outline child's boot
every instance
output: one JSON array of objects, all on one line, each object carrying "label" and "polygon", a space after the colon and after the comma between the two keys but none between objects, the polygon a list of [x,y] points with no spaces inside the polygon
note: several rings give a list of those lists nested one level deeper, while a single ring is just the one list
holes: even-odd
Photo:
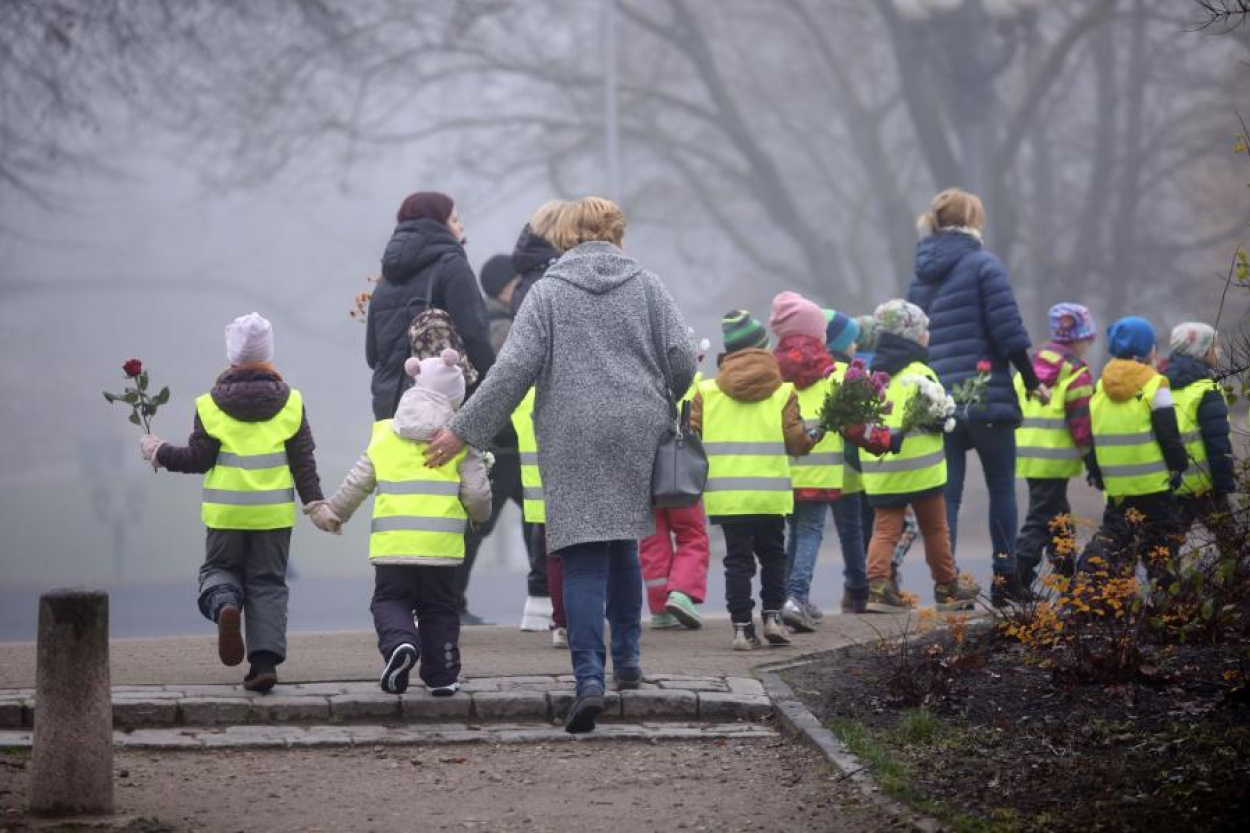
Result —
[{"label": "child's boot", "polygon": [[733,622],[734,634],[732,646],[733,650],[740,651],[752,650],[760,646],[760,641],[756,633],[754,622]]},{"label": "child's boot", "polygon": [[870,582],[869,595],[864,612],[890,614],[909,612],[910,608],[900,595],[890,579],[875,579]]},{"label": "child's boot", "polygon": [[841,612],[844,614],[862,614],[866,612],[866,599],[853,597],[849,592],[844,592],[841,602]]},{"label": "child's boot", "polygon": [[277,656],[267,651],[258,651],[250,657],[250,669],[243,682],[243,689],[263,694],[267,693],[275,686],[278,680],[276,669],[279,659]]},{"label": "child's boot", "polygon": [[552,624],[552,599],[548,596],[527,596],[519,629],[526,632],[543,632],[549,630]]},{"label": "child's boot", "polygon": [[395,648],[390,655],[380,678],[380,686],[384,692],[391,694],[402,694],[408,689],[410,672],[419,659],[418,649],[410,643],[403,643]]},{"label": "child's boot", "polygon": [[552,646],[555,649],[563,649],[568,647],[567,629],[564,627],[554,627],[551,632]]},{"label": "child's boot", "polygon": [[218,632],[218,645],[219,657],[222,663],[227,666],[236,666],[242,663],[245,656],[245,647],[241,627],[241,614],[238,606],[232,603],[226,603],[220,607],[217,618]]},{"label": "child's boot", "polygon": [[699,629],[702,625],[702,621],[693,601],[688,595],[679,591],[673,591],[668,594],[666,605],[666,613],[675,619],[681,625],[689,629]]},{"label": "child's boot", "polygon": [[798,632],[812,632],[816,630],[818,624],[807,611],[803,602],[790,596],[785,603],[781,611],[781,617],[784,623]]},{"label": "child's boot", "polygon": [[680,628],[682,624],[671,614],[665,611],[664,613],[652,614],[650,620],[650,628],[653,630],[664,630]]},{"label": "child's boot", "polygon": [[979,588],[964,586],[956,580],[948,583],[935,583],[934,587],[935,605],[937,610],[943,612],[954,612],[974,609]]},{"label": "child's boot", "polygon": [[780,610],[766,610],[762,612],[764,638],[770,646],[775,647],[784,646],[792,644],[791,638],[782,620]]}]

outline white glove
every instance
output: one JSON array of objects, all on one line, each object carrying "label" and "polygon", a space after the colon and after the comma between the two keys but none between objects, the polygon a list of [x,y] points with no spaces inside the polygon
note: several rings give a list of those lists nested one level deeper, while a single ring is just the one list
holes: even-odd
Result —
[{"label": "white glove", "polygon": [[480,453],[484,465],[488,472],[492,470],[496,463],[496,458],[493,452],[485,451]]},{"label": "white glove", "polygon": [[161,446],[165,444],[162,440],[154,435],[146,434],[141,437],[139,442],[141,454],[144,460],[150,463],[155,467],[159,467],[160,463],[157,460],[157,454]]},{"label": "white glove", "polygon": [[304,508],[304,512],[309,515],[312,522],[318,529],[337,535],[341,533],[342,522],[327,502],[323,500],[307,504]]}]

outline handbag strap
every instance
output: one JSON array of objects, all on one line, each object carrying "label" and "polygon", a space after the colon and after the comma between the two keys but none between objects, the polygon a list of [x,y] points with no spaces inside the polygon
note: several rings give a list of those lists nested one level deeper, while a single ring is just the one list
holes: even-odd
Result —
[{"label": "handbag strap", "polygon": [[663,377],[664,387],[670,418],[675,424],[679,422],[680,418],[675,395],[672,388],[672,379],[667,350],[660,326],[658,306],[653,285],[646,275],[639,277],[642,281],[648,309],[653,342]]}]

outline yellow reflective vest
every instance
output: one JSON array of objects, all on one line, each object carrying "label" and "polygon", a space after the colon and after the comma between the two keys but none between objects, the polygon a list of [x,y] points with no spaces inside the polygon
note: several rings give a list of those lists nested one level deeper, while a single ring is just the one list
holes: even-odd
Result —
[{"label": "yellow reflective vest", "polygon": [[692,401],[705,377],[702,371],[697,371],[693,381],[689,389],[681,399],[679,404],[683,404]]},{"label": "yellow reflective vest", "polygon": [[294,483],[284,444],[298,432],[303,419],[302,395],[292,388],[285,406],[271,420],[248,422],[235,419],[218,407],[209,393],[196,399],[197,414],[205,431],[221,443],[215,466],[206,473],[203,484],[202,519],[208,528],[238,530],[267,530],[293,527],[296,514]]},{"label": "yellow reflective vest", "polygon": [[1151,419],[1151,402],[1165,377],[1156,373],[1135,396],[1120,402],[1114,401],[1104,392],[1102,379],[1098,382],[1090,406],[1096,460],[1099,467],[1107,496],[1113,498],[1136,496],[1170,491],[1170,477],[1162,449],[1154,437]]},{"label": "yellow reflective vest", "polygon": [[[844,440],[838,432],[831,431],[816,445],[808,455],[791,459],[791,477],[793,489],[839,490],[843,487],[845,466],[844,453]],[[827,377],[804,389],[796,391],[801,414],[805,422],[817,420],[833,380],[840,381],[846,367],[839,364],[832,377]]]},{"label": "yellow reflective vest", "polygon": [[[1016,475],[1021,478],[1050,479],[1067,479],[1080,475],[1083,469],[1081,453],[1073,439],[1066,420],[1066,402],[1068,391],[1079,374],[1071,362],[1064,361],[1059,378],[1051,392],[1051,398],[1046,405],[1027,395],[1022,377],[1017,374],[1014,385],[1024,419],[1016,431]],[[1041,356],[1054,364],[1062,357],[1052,351],[1042,351]]]},{"label": "yellow reflective vest", "polygon": [[[945,486],[947,473],[943,434],[939,430],[912,433],[907,435],[898,454],[888,453],[877,457],[861,450],[860,455],[864,488],[869,496],[903,495],[923,492]],[[935,372],[922,362],[913,362],[891,378],[887,391],[887,401],[892,402],[893,407],[884,424],[895,432],[900,428],[909,402],[918,394],[917,386],[907,380],[907,376],[922,376],[936,382],[940,381]]]},{"label": "yellow reflective vest", "polygon": [[533,412],[537,389],[531,388],[511,417],[515,432],[518,438],[518,449],[520,460],[523,495],[523,517],[526,522],[536,524],[546,524],[542,479],[538,463],[538,448],[533,420]]},{"label": "yellow reflective vest", "polygon": [[459,466],[468,452],[465,448],[449,462],[438,468],[427,468],[424,452],[429,443],[410,440],[396,435],[389,419],[375,423],[367,454],[375,469],[377,488],[374,500],[369,555],[373,563],[406,563],[454,566],[463,560],[467,514],[460,500]]},{"label": "yellow reflective vest", "polygon": [[1198,420],[1198,409],[1204,396],[1209,392],[1220,392],[1219,385],[1212,379],[1202,379],[1172,392],[1181,440],[1185,447],[1188,463],[1181,485],[1176,494],[1188,497],[1203,495],[1214,487],[1208,464],[1208,459]]},{"label": "yellow reflective vest", "polygon": [[786,515],[793,513],[793,497],[789,458],[786,453],[783,420],[784,409],[794,391],[792,385],[784,383],[767,399],[750,403],[739,402],[724,393],[713,379],[702,382],[699,387],[702,404],[702,440],[709,462],[709,476],[703,497],[706,513],[712,517]]}]

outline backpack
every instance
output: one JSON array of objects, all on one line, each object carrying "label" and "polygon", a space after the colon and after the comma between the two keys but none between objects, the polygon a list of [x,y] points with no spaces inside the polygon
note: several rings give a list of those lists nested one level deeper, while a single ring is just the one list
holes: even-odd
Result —
[{"label": "backpack", "polygon": [[[415,299],[408,304],[408,311],[412,313],[414,303],[420,304],[420,309],[413,314],[407,329],[408,356],[422,359],[436,357],[449,347],[461,355],[459,365],[465,377],[466,388],[474,386],[481,376],[467,356],[463,340],[457,331],[450,315],[447,311],[433,306],[436,285],[441,273],[442,259],[435,264],[430,278],[426,295],[421,299]],[[408,386],[409,378],[401,371],[397,400]]]}]

